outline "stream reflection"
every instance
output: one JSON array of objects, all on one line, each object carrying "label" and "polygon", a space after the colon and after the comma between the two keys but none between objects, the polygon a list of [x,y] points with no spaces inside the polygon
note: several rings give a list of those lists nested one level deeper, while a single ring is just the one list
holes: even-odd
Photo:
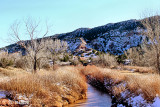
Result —
[{"label": "stream reflection", "polygon": [[111,107],[112,103],[111,104],[111,99],[109,95],[103,92],[101,92],[95,88],[88,84],[87,99],[81,100],[76,103],[77,104],[71,104],[67,106],[70,107]]}]

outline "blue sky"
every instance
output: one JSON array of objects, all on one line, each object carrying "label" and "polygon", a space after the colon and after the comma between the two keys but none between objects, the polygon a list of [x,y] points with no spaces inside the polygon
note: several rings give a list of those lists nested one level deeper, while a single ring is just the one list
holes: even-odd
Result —
[{"label": "blue sky", "polygon": [[140,18],[140,14],[146,10],[150,10],[151,9],[157,11],[159,10],[160,6],[160,0],[0,0],[0,47],[6,46],[6,45],[10,44],[10,41],[6,41],[8,40],[8,31],[11,24],[16,20],[21,20],[27,17],[31,17],[34,19],[39,19],[42,21],[49,20],[49,24],[53,24],[52,29],[48,35],[48,36],[51,35],[60,33],[64,33],[72,31],[78,28],[84,27],[88,27],[90,28],[111,23],[127,20],[132,19],[138,19]]}]

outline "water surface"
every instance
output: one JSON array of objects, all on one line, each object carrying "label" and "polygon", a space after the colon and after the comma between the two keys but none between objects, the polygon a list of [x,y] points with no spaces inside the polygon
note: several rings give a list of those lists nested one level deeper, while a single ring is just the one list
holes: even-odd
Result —
[{"label": "water surface", "polygon": [[88,85],[87,98],[88,99],[81,100],[79,101],[75,104],[67,105],[70,107],[111,107],[112,103],[111,104],[111,99],[109,95],[105,93],[98,90],[90,85]]}]

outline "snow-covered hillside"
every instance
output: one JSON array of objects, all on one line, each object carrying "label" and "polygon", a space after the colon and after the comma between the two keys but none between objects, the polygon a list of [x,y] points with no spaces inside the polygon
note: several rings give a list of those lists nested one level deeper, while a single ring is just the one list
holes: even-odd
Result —
[{"label": "snow-covered hillside", "polygon": [[123,54],[124,51],[132,47],[135,47],[141,44],[142,38],[141,32],[139,32],[139,30],[142,26],[139,21],[135,20],[130,20],[126,21],[112,24],[108,24],[104,26],[97,27],[92,29],[84,29],[84,28],[76,30],[72,32],[65,34],[59,36],[60,39],[65,40],[68,42],[70,50],[73,51],[74,51],[77,46],[78,46],[80,42],[79,38],[81,37],[85,38],[84,39],[87,43],[87,47],[95,49],[99,51],[109,52],[113,54]]},{"label": "snow-covered hillside", "polygon": [[[69,49],[73,52],[76,48],[81,42],[80,38],[82,37],[87,43],[86,47],[95,49],[99,51],[109,52],[113,54],[122,54],[124,50],[126,50],[132,47],[134,47],[140,45],[142,40],[141,32],[138,30],[142,28],[140,21],[136,20],[127,20],[129,21],[125,21],[116,23],[110,23],[103,26],[101,26],[89,29],[90,28],[80,28],[72,32],[60,34],[58,34],[51,36],[50,36],[46,38],[55,39],[60,39],[68,42],[69,46]],[[20,47],[14,44],[10,45],[5,48],[9,51],[7,52],[14,52],[14,49],[16,49],[20,50]]]}]

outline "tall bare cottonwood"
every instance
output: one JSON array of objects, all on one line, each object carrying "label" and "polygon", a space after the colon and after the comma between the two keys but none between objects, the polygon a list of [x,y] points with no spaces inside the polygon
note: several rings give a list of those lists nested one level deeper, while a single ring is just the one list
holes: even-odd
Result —
[{"label": "tall bare cottonwood", "polygon": [[[45,45],[45,40],[43,38],[48,34],[49,28],[47,24],[47,22],[45,27],[43,27],[43,29],[44,30],[40,29],[40,21],[36,21],[30,18],[27,19],[22,22],[24,23],[15,22],[12,26],[11,24],[10,31],[10,35],[15,42],[20,46],[25,49],[26,53],[29,58],[27,59],[31,59],[30,62],[33,65],[32,68],[31,67],[33,73],[36,73],[37,71],[37,62],[43,58],[45,57],[44,50],[45,52],[46,43]],[[28,41],[23,41],[22,38],[23,36],[24,38],[24,36],[30,40]],[[43,39],[38,39],[38,37],[40,37]],[[21,27],[24,29],[22,30],[23,29],[20,30]],[[41,30],[43,31],[44,31],[42,34]],[[23,27],[21,26],[20,25],[24,25]]]},{"label": "tall bare cottonwood", "polygon": [[155,62],[153,63],[157,66],[155,66],[158,71],[160,72],[160,16],[158,15],[154,15],[154,16],[147,18],[146,18],[141,21],[144,27],[145,27],[145,31],[143,32],[146,37],[146,41],[144,42],[145,46],[144,49],[146,53],[151,54],[147,57],[144,57],[150,59],[150,60]]}]

